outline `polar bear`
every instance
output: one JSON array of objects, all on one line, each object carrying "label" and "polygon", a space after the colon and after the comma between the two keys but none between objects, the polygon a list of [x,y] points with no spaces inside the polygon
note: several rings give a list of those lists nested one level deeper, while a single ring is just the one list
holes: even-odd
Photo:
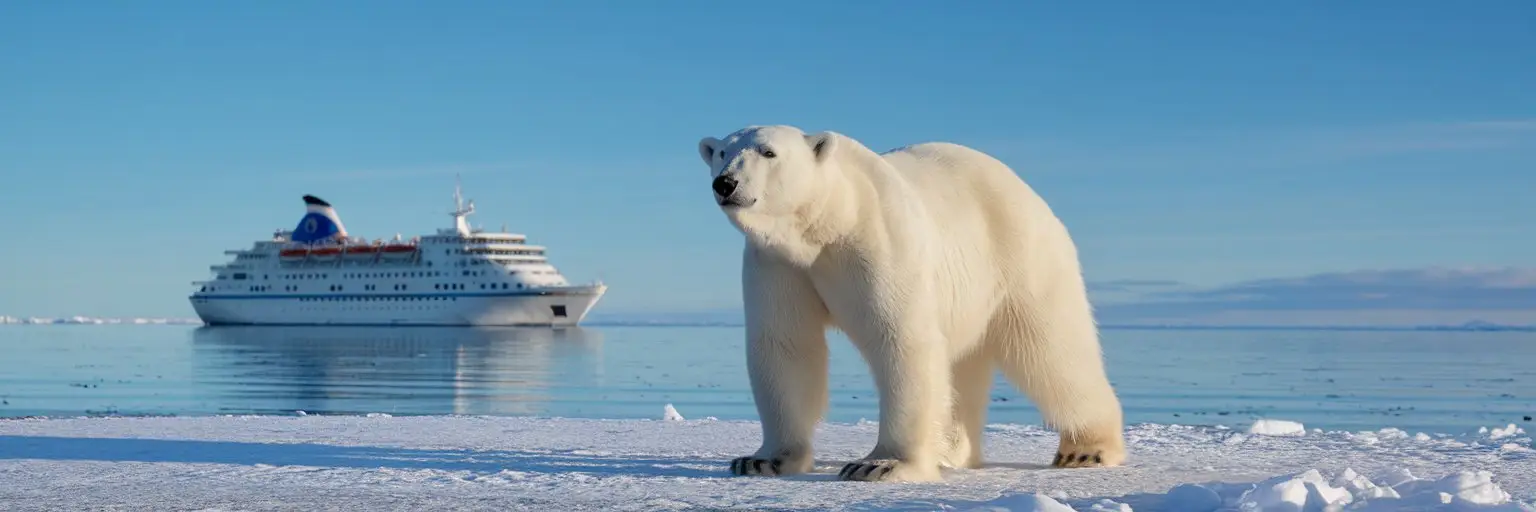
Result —
[{"label": "polar bear", "polygon": [[979,468],[982,436],[994,367],[1029,397],[1060,437],[1053,467],[1117,466],[1126,459],[1120,403],[1108,380],[1074,241],[1046,203],[1005,164],[979,151],[951,143],[922,143],[880,154],[834,131],[808,134],[792,126],[750,126],[721,139],[704,137],[697,148],[710,169],[715,202],[745,239],[742,271],[748,372],[764,438],[757,453],[731,461],[731,472],[740,475],[792,475],[813,469],[812,436],[828,402],[828,350],[825,333],[829,326],[845,333],[868,364],[879,394],[879,430],[876,445],[864,459],[844,465],[840,479],[867,481],[939,481],[941,468]]}]

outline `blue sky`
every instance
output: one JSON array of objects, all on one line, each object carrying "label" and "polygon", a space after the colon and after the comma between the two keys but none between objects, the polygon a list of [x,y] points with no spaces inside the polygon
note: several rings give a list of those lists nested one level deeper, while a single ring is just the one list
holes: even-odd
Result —
[{"label": "blue sky", "polygon": [[[1536,322],[1536,286],[1523,277],[1536,260],[1536,126],[1536,3],[1509,0],[1476,2],[1105,2],[1101,3],[731,2],[7,2],[0,9],[0,212],[13,236],[0,256],[0,315],[191,315],[184,297],[222,253],[297,222],[306,192],[333,202],[351,232],[372,237],[415,234],[448,225],[454,173],[461,174],[481,225],[528,233],[573,280],[605,279],[613,289],[599,308],[609,313],[730,309],[739,305],[739,237],[713,206],[695,141],[755,123],[841,131],[879,150],[927,140],[950,140],[986,150],[1008,162],[1052,204],[1076,237],[1102,306],[1118,318],[1297,321],[1301,310],[1317,318],[1424,319],[1426,307],[1449,317]],[[1364,276],[1400,281],[1368,316],[1335,301],[1293,294],[1291,309],[1237,306],[1221,290]],[[1428,280],[1494,294],[1523,289],[1509,300],[1424,304]]]}]

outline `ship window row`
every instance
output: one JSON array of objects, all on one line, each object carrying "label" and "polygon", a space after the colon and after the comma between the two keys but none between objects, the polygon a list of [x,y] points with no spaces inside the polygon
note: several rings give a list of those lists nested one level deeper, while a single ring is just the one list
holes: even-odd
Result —
[{"label": "ship window row", "polygon": [[467,237],[449,235],[447,236],[431,236],[423,237],[423,242],[442,243],[466,243],[477,244],[490,243],[519,244],[524,243],[526,239],[521,237],[501,238]]},{"label": "ship window row", "polygon": [[470,237],[465,240],[468,243],[492,243],[521,242],[524,240],[520,238],[500,239],[478,237]]},{"label": "ship window row", "polygon": [[283,279],[290,280],[302,280],[325,279],[329,277],[329,273],[304,273],[302,274],[287,274],[282,276]]},{"label": "ship window row", "polygon": [[[477,287],[481,290],[512,289],[512,283],[501,282],[503,283],[480,283]],[[450,283],[434,285],[434,289],[439,290],[463,290],[467,287],[462,283]],[[516,289],[522,289],[526,286],[522,283],[516,283]]]},{"label": "ship window row", "polygon": [[[270,285],[255,285],[247,287],[247,291],[252,293],[261,292],[267,292],[272,291],[273,287]],[[204,285],[200,287],[199,292],[214,292],[221,291],[221,287]],[[298,291],[299,286],[293,285],[285,285],[282,289],[283,291],[294,292]]]},{"label": "ship window row", "polygon": [[453,266],[479,266],[479,264],[506,264],[496,260],[459,260],[458,263],[453,264]]},{"label": "ship window row", "polygon": [[[439,271],[425,271],[421,272],[363,273],[343,273],[340,277],[349,279],[380,278],[440,277],[447,273]],[[278,277],[287,280],[317,280],[330,278],[328,273],[303,273],[301,274],[285,274]],[[558,273],[552,270],[510,270],[507,275],[517,275],[521,272],[529,274],[544,275],[553,275]],[[487,271],[479,270],[462,270],[461,275],[466,277],[483,276],[488,275]],[[271,287],[265,285],[251,287],[251,291],[270,291]],[[285,285],[283,289],[287,291],[296,291],[298,287],[294,285]],[[330,291],[342,291],[342,285],[331,285]],[[403,291],[407,285],[401,284],[395,284],[394,289]],[[376,285],[364,285],[364,290],[374,290]],[[229,277],[219,274],[216,279],[223,280]],[[202,291],[210,291],[215,288],[204,286]],[[245,278],[244,274],[236,274],[235,279]],[[269,275],[262,275],[263,280],[269,279]]]},{"label": "ship window row", "polygon": [[378,297],[356,296],[347,296],[343,297],[307,297],[298,299],[302,302],[404,302],[427,301],[456,301],[458,297],[430,296],[390,296]]},{"label": "ship window row", "polygon": [[344,278],[351,279],[368,278],[366,279],[387,278],[401,278],[424,277],[438,277],[444,275],[444,272],[438,271],[413,271],[409,272],[388,272],[366,273],[346,273],[341,276]]},{"label": "ship window row", "polygon": [[396,303],[392,303],[388,305],[373,305],[375,304],[348,306],[349,305],[333,306],[329,305],[321,306],[298,306],[295,310],[304,311],[327,311],[327,312],[340,310],[347,311],[396,311],[415,310],[419,311],[436,310],[452,307],[448,305],[422,305],[418,304],[406,305]]},{"label": "ship window row", "polygon": [[[477,287],[481,290],[508,289],[512,289],[512,283],[480,283]],[[462,290],[466,289],[466,285],[462,283],[449,283],[445,284],[438,284],[434,285],[434,290]],[[521,289],[526,286],[522,283],[516,283],[516,288]]]},{"label": "ship window row", "polygon": [[486,265],[510,266],[521,265],[530,265],[547,264],[548,260],[536,259],[506,259],[497,257],[497,258],[471,260],[457,264],[457,266]]},{"label": "ship window row", "polygon": [[[392,278],[439,277],[446,275],[444,271],[415,271],[411,272],[389,272],[367,273],[341,273],[341,279],[369,279]],[[287,280],[306,280],[329,279],[330,273],[298,273],[281,275],[280,278]],[[268,278],[264,274],[263,279]]]},{"label": "ship window row", "polygon": [[[268,285],[249,286],[247,291],[254,292],[265,292],[272,291],[272,286]],[[300,286],[296,285],[284,285],[281,291],[290,292],[296,292],[300,291]],[[341,292],[345,291],[344,285],[330,285],[326,290],[332,292]],[[394,284],[391,289],[397,291],[408,291],[408,284]],[[211,292],[221,290],[216,286],[205,286],[200,287],[200,292]],[[362,285],[363,291],[378,291],[377,285],[372,284]],[[434,288],[439,289],[452,289],[445,285],[435,285]],[[463,289],[462,287],[453,289]]]},{"label": "ship window row", "polygon": [[460,250],[451,249],[445,250],[445,254],[464,254],[487,255],[526,255],[541,256],[546,254],[543,250],[525,249],[478,249]]}]

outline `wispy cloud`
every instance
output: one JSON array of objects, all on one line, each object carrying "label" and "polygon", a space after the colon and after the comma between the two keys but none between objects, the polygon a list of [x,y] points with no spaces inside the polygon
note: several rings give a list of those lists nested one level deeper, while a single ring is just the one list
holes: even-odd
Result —
[{"label": "wispy cloud", "polygon": [[1517,118],[1403,123],[1380,125],[1303,128],[1299,129],[1187,130],[1174,133],[1131,134],[1113,141],[1057,137],[1048,140],[998,141],[982,144],[983,148],[1009,159],[1017,159],[1022,169],[1031,172],[1154,172],[1160,175],[1246,172],[1263,169],[1290,169],[1419,154],[1473,154],[1500,151],[1536,150],[1536,119]]},{"label": "wispy cloud", "polygon": [[1286,230],[1215,230],[1204,232],[1191,232],[1180,230],[1154,231],[1122,234],[1117,234],[1111,239],[1092,240],[1093,243],[1138,245],[1150,241],[1199,243],[1203,242],[1274,241],[1314,242],[1342,240],[1376,239],[1380,240],[1401,239],[1421,240],[1426,238],[1459,239],[1474,237],[1495,237],[1528,236],[1531,231],[1530,225],[1517,220],[1503,224],[1426,226],[1422,225],[1398,228],[1293,228]]},{"label": "wispy cloud", "polygon": [[1471,121],[1451,123],[1445,125],[1456,129],[1465,129],[1485,131],[1512,132],[1536,133],[1536,119],[1515,119],[1510,120]]},{"label": "wispy cloud", "polygon": [[1506,267],[1500,268],[1453,268],[1434,267],[1418,269],[1367,270],[1319,274],[1299,277],[1259,279],[1210,288],[1197,289],[1188,287],[1144,289],[1132,297],[1101,306],[1101,315],[1109,321],[1133,322],[1190,320],[1195,323],[1236,313],[1255,318],[1266,316],[1290,324],[1294,315],[1314,312],[1343,313],[1373,313],[1392,312],[1410,317],[1401,319],[1410,322],[1415,312],[1435,312],[1438,318],[1452,312],[1471,321],[1493,313],[1505,318],[1525,318],[1536,324],[1536,269]]},{"label": "wispy cloud", "polygon": [[1435,123],[1414,123],[1357,129],[1327,130],[1306,138],[1305,146],[1326,155],[1343,158],[1438,152],[1474,151],[1536,146],[1536,119],[1514,119],[1506,120],[1462,121]]},{"label": "wispy cloud", "polygon": [[1121,279],[1107,281],[1089,282],[1088,287],[1091,292],[1137,292],[1182,286],[1182,282],[1170,280],[1142,279]]}]

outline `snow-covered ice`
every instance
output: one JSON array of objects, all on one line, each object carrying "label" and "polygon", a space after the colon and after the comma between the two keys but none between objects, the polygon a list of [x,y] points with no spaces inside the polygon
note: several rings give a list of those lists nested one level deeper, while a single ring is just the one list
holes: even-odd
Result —
[{"label": "snow-covered ice", "polygon": [[[7,510],[152,509],[629,510],[722,509],[765,510],[933,510],[1146,511],[1457,510],[1536,511],[1536,454],[1523,430],[1511,425],[1461,437],[1411,435],[1395,428],[1371,432],[1301,432],[1283,436],[1261,435],[1219,427],[1135,424],[1127,429],[1130,459],[1124,468],[1065,469],[1046,468],[1057,441],[1054,433],[1028,425],[989,425],[985,441],[989,464],[978,470],[946,470],[943,483],[891,484],[835,481],[841,463],[864,454],[875,442],[876,423],[826,424],[818,428],[817,473],[787,478],[733,477],[726,470],[730,459],[755,450],[760,436],[756,422],[681,419],[615,420],[464,416],[381,416],[255,416],[22,419],[0,421],[0,500]],[[664,418],[677,410],[663,407]]]},{"label": "snow-covered ice", "polygon": [[1305,434],[1305,429],[1303,424],[1294,421],[1271,419],[1261,419],[1254,422],[1247,431],[1251,434],[1275,436],[1297,436]]}]

